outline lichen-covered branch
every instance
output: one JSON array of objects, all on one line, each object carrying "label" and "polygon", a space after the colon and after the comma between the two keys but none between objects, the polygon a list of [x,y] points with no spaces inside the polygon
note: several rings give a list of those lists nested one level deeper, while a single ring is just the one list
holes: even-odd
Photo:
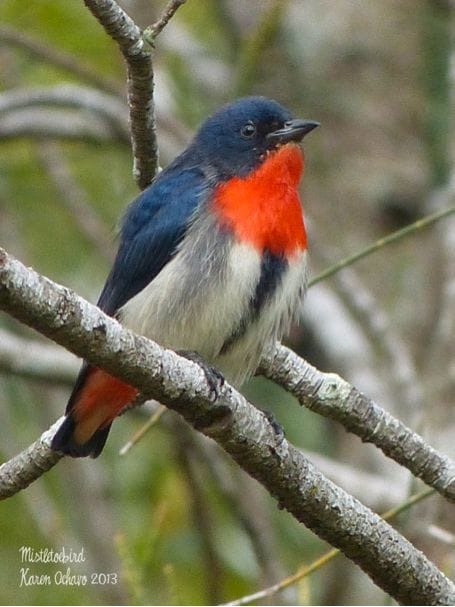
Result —
[{"label": "lichen-covered branch", "polygon": [[[54,283],[29,269],[0,249],[0,308],[84,358],[134,385],[145,394],[157,399],[182,415],[192,426],[218,442],[248,473],[262,483],[280,505],[324,539],[340,549],[355,562],[383,589],[400,602],[406,604],[453,604],[455,600],[455,587],[426,557],[379,517],[325,478],[295,447],[277,435],[272,422],[226,383],[214,390],[200,367],[140,336],[134,334],[68,289]],[[40,441],[47,453],[46,465],[53,465],[46,442]],[[21,464],[20,454],[16,476],[29,464]],[[26,451],[33,461],[34,447]],[[11,478],[11,466],[8,462],[7,469]],[[321,382],[317,382],[311,391],[315,391]]]},{"label": "lichen-covered branch", "polygon": [[365,442],[372,442],[389,457],[407,468],[416,476],[435,489],[442,495],[451,501],[455,501],[455,463],[444,455],[439,453],[429,445],[418,435],[336,374],[328,374],[320,372],[283,345],[277,344],[274,350],[265,357],[261,364],[261,372],[267,377],[283,387],[297,398],[301,404],[314,411],[339,422],[349,431],[357,435]]}]

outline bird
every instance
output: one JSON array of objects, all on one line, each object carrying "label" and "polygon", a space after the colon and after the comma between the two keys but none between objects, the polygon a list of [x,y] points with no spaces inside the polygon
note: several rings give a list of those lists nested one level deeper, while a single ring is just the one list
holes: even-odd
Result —
[{"label": "bird", "polygon": [[[260,96],[251,96],[235,100],[223,106],[205,120],[186,149],[168,165],[128,207],[121,223],[118,252],[98,301],[99,308],[129,329],[175,351],[196,354],[235,387],[239,387],[256,371],[265,348],[283,337],[299,313],[307,286],[307,239],[302,204],[298,190],[304,167],[302,139],[320,124],[316,121],[294,118],[290,111],[275,100]],[[84,361],[66,408],[65,416],[51,443],[51,449],[73,457],[99,456],[105,444],[112,422],[138,395],[138,389]]]}]

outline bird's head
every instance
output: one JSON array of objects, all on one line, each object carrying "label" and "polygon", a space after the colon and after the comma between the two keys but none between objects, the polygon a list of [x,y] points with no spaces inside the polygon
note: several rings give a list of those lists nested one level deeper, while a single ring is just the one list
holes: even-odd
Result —
[{"label": "bird's head", "polygon": [[242,98],[224,106],[204,122],[195,138],[194,143],[204,158],[223,180],[234,176],[245,177],[257,168],[268,153],[287,143],[301,141],[305,135],[318,126],[317,122],[310,120],[295,119],[288,110],[275,101],[260,96]]}]

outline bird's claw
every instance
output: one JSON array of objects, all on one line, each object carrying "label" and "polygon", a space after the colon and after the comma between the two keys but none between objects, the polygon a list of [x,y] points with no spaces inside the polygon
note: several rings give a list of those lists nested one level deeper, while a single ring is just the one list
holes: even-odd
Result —
[{"label": "bird's claw", "polygon": [[280,446],[283,442],[285,438],[285,434],[283,426],[277,422],[273,413],[269,411],[264,409],[260,409],[267,419],[271,425],[275,434],[277,445]]},{"label": "bird's claw", "polygon": [[221,372],[215,367],[209,364],[198,352],[189,350],[177,350],[176,353],[181,356],[197,364],[201,367],[204,372],[206,378],[211,391],[213,394],[213,400],[217,399],[225,381],[225,379]]}]

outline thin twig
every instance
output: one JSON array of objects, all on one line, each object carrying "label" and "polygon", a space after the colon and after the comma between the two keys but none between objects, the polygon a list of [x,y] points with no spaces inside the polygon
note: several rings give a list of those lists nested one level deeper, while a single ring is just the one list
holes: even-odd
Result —
[{"label": "thin twig", "polygon": [[166,407],[160,404],[157,409],[153,413],[150,417],[139,429],[123,446],[119,451],[119,455],[123,456],[127,454],[134,445],[138,443],[141,439],[159,420],[163,414],[166,410]]},{"label": "thin twig", "polygon": [[455,213],[455,205],[438,211],[418,220],[417,221],[382,238],[358,252],[343,259],[339,262],[331,266],[309,281],[309,287],[330,277],[344,268],[380,249],[405,237],[413,234],[417,231],[427,227],[441,219]]},{"label": "thin twig", "polygon": [[156,38],[161,32],[168,23],[178,9],[184,4],[185,4],[186,0],[171,0],[165,8],[160,18],[153,24],[149,26],[145,29],[143,34],[144,38],[147,42],[153,46],[154,42]]}]

